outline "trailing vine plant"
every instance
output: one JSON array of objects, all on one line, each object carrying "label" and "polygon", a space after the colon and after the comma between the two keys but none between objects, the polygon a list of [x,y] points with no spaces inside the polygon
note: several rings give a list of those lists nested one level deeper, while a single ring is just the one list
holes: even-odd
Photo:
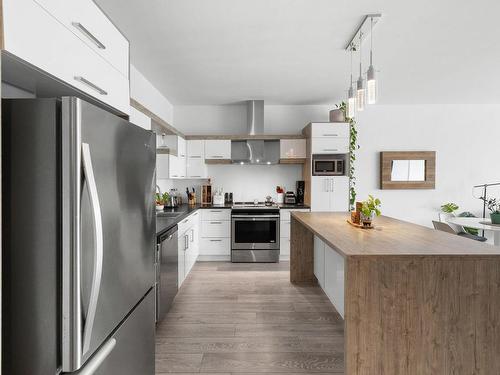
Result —
[{"label": "trailing vine plant", "polygon": [[347,104],[344,102],[335,106],[342,111],[346,120],[349,124],[350,128],[350,141],[349,145],[350,159],[348,175],[349,179],[349,202],[351,212],[355,209],[356,195],[357,197],[356,188],[355,163],[356,159],[356,152],[360,147],[357,141],[357,137],[358,133],[356,127],[356,122],[355,118],[351,118],[347,116]]}]

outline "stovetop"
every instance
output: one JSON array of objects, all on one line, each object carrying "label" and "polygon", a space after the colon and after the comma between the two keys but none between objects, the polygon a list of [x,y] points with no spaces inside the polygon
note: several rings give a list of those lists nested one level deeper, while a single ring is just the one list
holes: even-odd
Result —
[{"label": "stovetop", "polygon": [[258,209],[260,208],[265,209],[274,208],[278,209],[278,205],[274,203],[268,205],[267,206],[265,202],[260,202],[256,203],[252,202],[234,202],[232,208],[234,209],[247,208]]}]

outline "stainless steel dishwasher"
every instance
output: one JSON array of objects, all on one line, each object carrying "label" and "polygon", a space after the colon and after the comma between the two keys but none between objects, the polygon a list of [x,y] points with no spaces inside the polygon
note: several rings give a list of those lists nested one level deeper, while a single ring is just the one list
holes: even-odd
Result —
[{"label": "stainless steel dishwasher", "polygon": [[156,265],[156,322],[160,323],[168,312],[177,293],[178,289],[178,227],[177,225],[159,236],[157,244]]}]

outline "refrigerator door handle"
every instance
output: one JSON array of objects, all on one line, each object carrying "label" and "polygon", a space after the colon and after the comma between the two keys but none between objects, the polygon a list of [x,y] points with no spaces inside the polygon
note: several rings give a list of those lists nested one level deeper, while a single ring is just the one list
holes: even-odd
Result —
[{"label": "refrigerator door handle", "polygon": [[82,369],[72,374],[76,375],[93,375],[100,366],[110,354],[116,345],[116,338],[112,338],[106,342],[94,355]]},{"label": "refrigerator door handle", "polygon": [[90,298],[84,326],[83,337],[83,355],[87,352],[90,346],[92,332],[97,306],[101,283],[103,264],[103,229],[100,203],[92,165],[89,143],[82,143],[82,159],[84,175],[88,186],[94,226],[94,248],[95,254],[94,259]]}]

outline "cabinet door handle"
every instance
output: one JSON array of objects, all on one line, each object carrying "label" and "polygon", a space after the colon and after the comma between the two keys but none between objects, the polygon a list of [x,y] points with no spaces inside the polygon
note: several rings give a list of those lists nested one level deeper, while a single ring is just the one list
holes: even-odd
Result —
[{"label": "cabinet door handle", "polygon": [[218,213],[223,211],[220,210],[210,210],[210,212],[214,213],[214,212]]},{"label": "cabinet door handle", "polygon": [[323,151],[330,151],[328,152],[334,151],[338,151],[338,149],[323,149]]},{"label": "cabinet door handle", "polygon": [[202,157],[200,156],[192,155],[190,156],[188,157],[193,159],[196,158],[198,159]]},{"label": "cabinet door handle", "polygon": [[334,183],[333,179],[330,179],[330,192],[333,192],[334,190]]},{"label": "cabinet door handle", "polygon": [[223,158],[223,156],[219,155],[214,155],[209,158],[215,158],[213,159],[218,158]]},{"label": "cabinet door handle", "polygon": [[80,23],[78,22],[72,22],[72,25],[91,41],[100,49],[106,49],[106,46],[98,39],[86,28]]},{"label": "cabinet door handle", "polygon": [[323,136],[328,137],[338,137],[338,134],[336,134],[330,133],[332,134],[325,133],[327,134],[323,134]]},{"label": "cabinet door handle", "polygon": [[189,217],[188,219],[186,219],[182,222],[183,224],[188,222],[189,221]]},{"label": "cabinet door handle", "polygon": [[192,178],[201,178],[201,176],[200,176],[199,176],[192,175],[188,177]]},{"label": "cabinet door handle", "polygon": [[218,239],[211,239],[210,242],[222,242],[222,240]]},{"label": "cabinet door handle", "polygon": [[104,95],[108,95],[107,91],[104,90],[98,86],[81,76],[74,76],[74,79],[79,82],[82,83],[91,88],[100,94],[106,96]]},{"label": "cabinet door handle", "polygon": [[215,222],[210,222],[210,224],[222,224],[222,222],[218,221],[213,221]]}]

